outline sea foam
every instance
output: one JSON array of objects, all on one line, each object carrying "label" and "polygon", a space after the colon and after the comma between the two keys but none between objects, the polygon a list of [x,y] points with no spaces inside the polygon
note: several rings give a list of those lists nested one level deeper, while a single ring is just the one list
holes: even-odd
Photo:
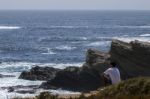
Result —
[{"label": "sea foam", "polygon": [[126,42],[130,42],[136,40],[147,42],[150,42],[150,38],[148,37],[114,37],[111,39],[116,39]]},{"label": "sea foam", "polygon": [[16,29],[20,29],[22,27],[16,26],[0,26],[0,30],[9,30]]},{"label": "sea foam", "polygon": [[59,50],[73,50],[77,48],[75,47],[74,47],[66,45],[60,45],[62,46],[57,46],[56,49]]},{"label": "sea foam", "polygon": [[139,36],[146,37],[150,37],[150,34],[142,34]]}]

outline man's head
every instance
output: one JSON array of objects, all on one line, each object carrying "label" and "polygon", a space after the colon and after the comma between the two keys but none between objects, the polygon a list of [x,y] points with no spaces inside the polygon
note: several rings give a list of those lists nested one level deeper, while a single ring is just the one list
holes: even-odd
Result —
[{"label": "man's head", "polygon": [[117,64],[114,62],[110,62],[111,67],[116,67]]}]

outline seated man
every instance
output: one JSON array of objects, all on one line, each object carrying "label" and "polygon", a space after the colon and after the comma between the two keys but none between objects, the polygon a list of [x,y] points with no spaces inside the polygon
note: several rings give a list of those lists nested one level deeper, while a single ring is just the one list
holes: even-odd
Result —
[{"label": "seated man", "polygon": [[117,67],[116,68],[116,63],[114,62],[112,62],[110,63],[111,67],[106,70],[103,74],[102,76],[104,80],[105,86],[111,84],[116,84],[120,82],[120,80],[121,82],[120,73]]}]

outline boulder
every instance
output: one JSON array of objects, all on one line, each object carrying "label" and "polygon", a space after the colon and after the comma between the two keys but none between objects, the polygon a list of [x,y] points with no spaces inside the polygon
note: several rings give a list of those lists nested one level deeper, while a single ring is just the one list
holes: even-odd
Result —
[{"label": "boulder", "polygon": [[35,80],[49,80],[54,78],[56,73],[61,69],[57,69],[52,67],[42,67],[36,66],[34,67],[29,71],[23,71],[19,77],[20,79]]}]

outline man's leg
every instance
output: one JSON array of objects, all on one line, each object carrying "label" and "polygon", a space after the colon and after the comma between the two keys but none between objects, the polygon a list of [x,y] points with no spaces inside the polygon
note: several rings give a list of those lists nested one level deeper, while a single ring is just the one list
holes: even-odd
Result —
[{"label": "man's leg", "polygon": [[109,77],[107,77],[103,74],[101,75],[104,83],[104,87],[105,86],[111,85],[111,79],[110,81]]}]

